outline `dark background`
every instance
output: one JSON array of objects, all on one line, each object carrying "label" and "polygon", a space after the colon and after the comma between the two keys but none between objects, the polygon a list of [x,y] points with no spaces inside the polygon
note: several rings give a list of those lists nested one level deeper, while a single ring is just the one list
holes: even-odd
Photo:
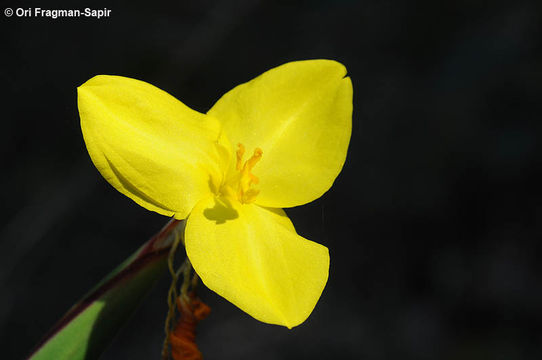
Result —
[{"label": "dark background", "polygon": [[[116,74],[142,79],[169,92],[196,110],[205,111],[227,90],[291,59],[330,58],[346,65],[354,85],[353,133],[346,165],[330,192],[310,205],[287,210],[300,234],[329,247],[331,255],[330,279],[320,301],[307,322],[292,330],[260,323],[205,288],[199,293],[214,308],[211,316],[200,324],[198,340],[206,359],[538,359],[542,357],[541,200],[536,194],[541,182],[541,149],[537,139],[542,111],[541,1],[532,1],[232,1],[177,1],[175,5],[151,1],[109,2],[109,19],[47,19],[4,17],[4,7],[99,8],[101,4],[62,2],[3,1],[0,15],[2,112],[0,119],[1,185],[0,256],[0,358],[20,360],[73,303],[168,220],[145,210],[107,185],[92,164],[82,140],[76,104],[76,87],[96,74]],[[159,359],[168,280],[165,275],[105,354],[102,359]]]}]

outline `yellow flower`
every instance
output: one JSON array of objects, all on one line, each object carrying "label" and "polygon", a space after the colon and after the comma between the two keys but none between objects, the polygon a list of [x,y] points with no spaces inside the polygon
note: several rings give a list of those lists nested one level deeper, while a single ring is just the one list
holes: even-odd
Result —
[{"label": "yellow flower", "polygon": [[123,77],[100,75],[92,78],[78,88],[78,104],[84,140],[93,162],[105,179],[119,191],[147,209],[178,219],[186,219],[185,244],[188,257],[205,285],[260,321],[292,327],[302,323],[314,308],[327,282],[329,266],[328,249],[298,235],[282,208],[301,205],[315,200],[329,189],[342,168],[345,160],[351,132],[352,100],[352,85],[343,65],[331,60],[308,60],[288,63],[268,71],[254,79],[233,89],[220,98],[207,114],[196,112],[165,92],[145,82]]}]

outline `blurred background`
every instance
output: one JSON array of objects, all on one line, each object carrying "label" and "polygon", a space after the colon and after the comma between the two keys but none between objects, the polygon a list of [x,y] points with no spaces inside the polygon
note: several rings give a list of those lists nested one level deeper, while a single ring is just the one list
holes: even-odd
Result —
[{"label": "blurred background", "polygon": [[[0,150],[2,156],[0,238],[0,346],[3,359],[22,359],[47,331],[83,294],[164,225],[169,219],[141,208],[108,185],[91,163],[82,138],[76,103],[76,87],[97,74],[116,74],[144,80],[166,90],[192,108],[205,113],[225,91],[291,59],[332,58],[346,65],[354,85],[353,131],[347,163],[330,192],[310,205],[287,210],[300,235],[328,246],[332,259],[329,282],[315,310],[305,323],[292,330],[257,322],[211,291],[201,288],[200,295],[214,310],[199,326],[198,342],[206,359],[540,359],[542,355],[542,244],[542,200],[536,193],[541,181],[540,117],[542,113],[542,1],[430,1],[382,0],[348,1],[180,0],[176,4],[145,1],[107,2],[111,17],[99,19],[74,18],[52,19],[5,17],[4,7],[67,9],[102,6],[63,0],[47,6],[38,1],[3,1],[0,15],[2,108],[0,127]],[[104,355],[103,359],[159,359],[169,278],[166,273]]]}]

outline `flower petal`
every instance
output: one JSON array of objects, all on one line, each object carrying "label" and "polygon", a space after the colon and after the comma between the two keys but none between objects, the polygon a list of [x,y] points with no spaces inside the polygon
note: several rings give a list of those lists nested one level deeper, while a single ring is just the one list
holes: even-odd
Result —
[{"label": "flower petal", "polygon": [[179,219],[185,218],[197,202],[219,184],[223,176],[222,163],[225,156],[217,145],[220,135],[220,124],[210,116],[192,110],[167,93],[147,83],[138,80],[117,76],[99,75],[89,80],[78,88],[78,105],[84,139],[89,153],[95,165],[106,180],[118,190],[142,206],[150,210]]},{"label": "flower petal", "polygon": [[351,133],[352,111],[352,85],[344,66],[337,62],[329,60],[308,60],[288,63],[268,71],[249,82],[236,87],[221,98],[208,113],[220,120],[229,139],[234,146],[241,142],[250,153],[257,147],[263,149],[263,156],[253,172],[260,180],[260,193],[256,199],[257,204],[270,207],[291,207],[309,202],[319,197],[329,189],[342,168],[345,160]]},{"label": "flower petal", "polygon": [[329,255],[326,247],[298,236],[286,215],[281,209],[267,209],[254,205],[228,204],[225,200],[208,197],[197,204],[187,221],[185,240],[187,254],[195,270],[207,287],[219,294],[258,320],[268,323],[281,325],[291,328],[303,322],[313,310],[327,282],[329,266]]}]

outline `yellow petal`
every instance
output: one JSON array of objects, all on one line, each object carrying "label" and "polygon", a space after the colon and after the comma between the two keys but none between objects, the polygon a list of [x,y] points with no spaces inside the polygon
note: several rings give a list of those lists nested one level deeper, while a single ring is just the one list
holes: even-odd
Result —
[{"label": "yellow petal", "polygon": [[327,248],[297,235],[290,221],[281,209],[266,209],[253,204],[242,205],[237,202],[229,204],[224,200],[208,197],[197,204],[187,221],[185,240],[187,254],[195,269],[207,287],[219,294],[258,320],[268,323],[281,325],[291,328],[303,322],[313,310],[327,282],[329,265],[329,257]]},{"label": "yellow petal", "polygon": [[89,80],[78,88],[78,104],[82,130],[87,148],[94,164],[107,181],[119,191],[147,209],[169,216],[173,215],[179,219],[185,218],[197,202],[219,184],[223,176],[223,156],[217,143],[220,136],[220,124],[210,116],[192,110],[167,93],[145,82],[123,77],[99,75]]},{"label": "yellow petal", "polygon": [[329,189],[342,168],[345,160],[351,133],[352,111],[352,85],[344,66],[334,61],[326,60],[310,60],[289,63],[270,70],[249,82],[238,86],[219,99],[209,112],[223,124],[224,130],[233,145],[241,142],[250,153],[256,148],[263,149],[263,156],[252,172],[260,179],[259,189],[260,193],[254,202],[267,207],[288,207],[300,205],[316,199]]}]

